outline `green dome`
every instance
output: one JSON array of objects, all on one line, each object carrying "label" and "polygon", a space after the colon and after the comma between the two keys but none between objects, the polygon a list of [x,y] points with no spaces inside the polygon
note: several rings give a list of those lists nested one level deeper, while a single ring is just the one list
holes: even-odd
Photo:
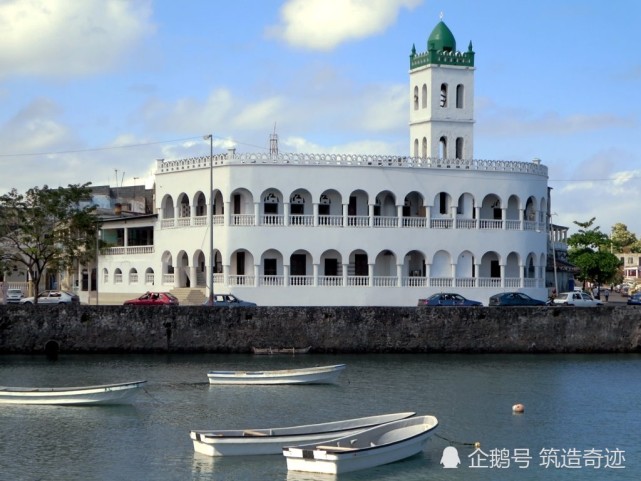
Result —
[{"label": "green dome", "polygon": [[452,33],[442,20],[440,21],[433,30],[428,39],[428,50],[445,51],[456,52],[456,42]]}]

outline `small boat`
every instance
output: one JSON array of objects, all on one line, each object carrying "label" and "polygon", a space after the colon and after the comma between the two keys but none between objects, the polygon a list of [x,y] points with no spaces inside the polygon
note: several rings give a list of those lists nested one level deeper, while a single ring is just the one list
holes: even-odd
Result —
[{"label": "small boat", "polygon": [[191,430],[190,435],[193,442],[195,452],[210,456],[264,455],[281,454],[284,446],[288,446],[313,442],[318,443],[344,436],[353,435],[365,429],[382,424],[414,416],[415,412],[396,413],[316,424],[287,427],[229,430]]},{"label": "small boat", "polygon": [[303,348],[273,348],[269,347],[265,348],[259,348],[252,346],[252,354],[263,355],[288,354],[290,355],[303,354],[307,354],[311,349],[311,345]]},{"label": "small boat", "polygon": [[286,458],[288,470],[320,473],[337,474],[369,468],[401,460],[421,452],[427,440],[438,425],[437,419],[433,416],[419,416],[392,422],[367,429],[358,433],[334,439],[326,442],[284,447],[283,454]]},{"label": "small boat", "polygon": [[208,372],[208,376],[210,384],[308,384],[329,383],[334,382],[347,365],[339,364],[337,365],[324,366],[296,369],[261,371],[212,371]]},{"label": "small boat", "polygon": [[51,405],[76,404],[113,404],[120,403],[134,394],[146,382],[146,380],[122,383],[77,387],[46,387],[42,388],[32,387],[10,387],[0,386],[0,404],[47,404]]}]

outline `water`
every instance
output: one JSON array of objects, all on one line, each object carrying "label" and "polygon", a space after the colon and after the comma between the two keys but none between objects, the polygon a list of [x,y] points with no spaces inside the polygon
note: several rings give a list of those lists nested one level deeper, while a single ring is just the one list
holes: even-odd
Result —
[{"label": "water", "polygon": [[[636,480],[641,466],[641,355],[332,355],[270,356],[193,354],[187,355],[63,355],[55,363],[38,356],[0,356],[0,384],[18,386],[70,386],[147,379],[149,384],[128,405],[79,407],[0,405],[0,481],[150,480],[159,481],[198,480],[238,481],[289,480],[294,481],[335,479],[331,476],[287,472],[285,460],[280,456],[229,458],[212,458],[195,454],[189,438],[190,429],[263,427],[313,423],[397,411],[414,411],[439,417],[440,426],[422,454],[394,464],[339,476],[341,480],[425,481],[430,480]],[[335,385],[281,386],[209,386],[205,373],[212,369],[276,369],[346,362],[347,367]],[[624,454],[623,468],[586,467],[586,449],[619,450]],[[473,445],[478,440],[484,453],[506,453],[510,467],[471,468]],[[575,449],[578,454],[565,459],[581,463],[579,468],[539,466],[549,458],[538,455],[543,448]],[[461,463],[458,469],[444,469],[440,463],[443,451],[451,442],[458,450]],[[513,455],[527,449],[531,459],[528,467],[519,469]],[[512,404],[524,403],[525,414],[512,415]]]}]

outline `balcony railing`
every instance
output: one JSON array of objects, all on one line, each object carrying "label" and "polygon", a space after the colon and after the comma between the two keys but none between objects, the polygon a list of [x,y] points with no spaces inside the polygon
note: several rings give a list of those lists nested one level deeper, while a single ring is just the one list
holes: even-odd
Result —
[{"label": "balcony railing", "polygon": [[[407,276],[373,276],[370,283],[370,276],[347,276],[346,285],[342,275],[329,276],[319,275],[314,284],[314,276],[306,275],[292,275],[287,279],[282,275],[260,275],[258,279],[258,286],[274,287],[295,286],[344,287],[395,287],[399,286],[406,287],[433,287],[441,289],[472,288],[510,289],[531,288],[536,288],[544,286],[544,280],[535,278],[511,278],[477,277],[439,277]],[[228,284],[231,287],[235,286],[254,287],[256,278],[252,275],[228,275]],[[224,280],[222,274],[215,274],[214,284],[222,284]],[[164,283],[173,283],[173,275],[163,275]]]},{"label": "balcony railing", "polygon": [[154,246],[152,245],[150,246],[138,246],[116,247],[112,247],[102,250],[103,255],[126,255],[149,254],[153,254],[155,250]]},{"label": "balcony railing", "polygon": [[[549,227],[544,223],[511,219],[506,220],[496,219],[478,219],[442,217],[434,218],[405,216],[401,217],[388,216],[348,215],[346,227],[352,227],[367,228],[371,226],[379,228],[401,228],[464,229],[509,230],[544,231]],[[290,214],[287,218],[287,226],[314,226],[345,227],[345,220],[343,215],[328,215]],[[161,229],[172,229],[178,227],[200,227],[208,225],[207,216],[199,216],[194,218],[188,217],[161,219]],[[261,214],[258,218],[258,225],[281,227],[286,226],[285,216],[278,214]],[[232,214],[229,220],[230,226],[256,226],[256,214]],[[212,220],[215,226],[225,226],[225,215],[215,215]]]},{"label": "balcony railing", "polygon": [[290,215],[289,220],[290,225],[295,226],[314,226],[314,215],[300,215],[296,214],[294,215]]}]

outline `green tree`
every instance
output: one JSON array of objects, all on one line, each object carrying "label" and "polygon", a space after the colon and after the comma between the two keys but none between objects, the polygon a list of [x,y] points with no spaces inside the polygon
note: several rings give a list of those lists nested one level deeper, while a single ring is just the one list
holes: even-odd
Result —
[{"label": "green tree", "polygon": [[571,263],[580,268],[579,280],[583,282],[589,281],[598,285],[606,284],[614,280],[618,272],[621,262],[611,251],[611,241],[607,234],[601,232],[599,226],[593,226],[595,217],[586,222],[573,221],[580,227],[579,231],[568,238],[568,257]]},{"label": "green tree", "polygon": [[37,187],[30,189],[23,195],[13,189],[7,194],[0,196],[0,268],[3,272],[16,265],[23,265],[31,275],[35,290],[36,302],[39,291],[40,282],[45,271],[59,272],[71,267],[75,262],[86,263],[94,257],[98,224],[98,220],[93,214],[97,206],[90,204],[91,192],[88,183],[83,185],[70,185],[66,188],[49,189],[46,185],[41,189]]},{"label": "green tree", "polygon": [[627,225],[621,223],[617,223],[612,227],[611,236],[611,240],[614,252],[620,253],[627,252],[639,252],[636,250],[632,250],[640,247],[639,242],[635,234],[628,231]]}]

